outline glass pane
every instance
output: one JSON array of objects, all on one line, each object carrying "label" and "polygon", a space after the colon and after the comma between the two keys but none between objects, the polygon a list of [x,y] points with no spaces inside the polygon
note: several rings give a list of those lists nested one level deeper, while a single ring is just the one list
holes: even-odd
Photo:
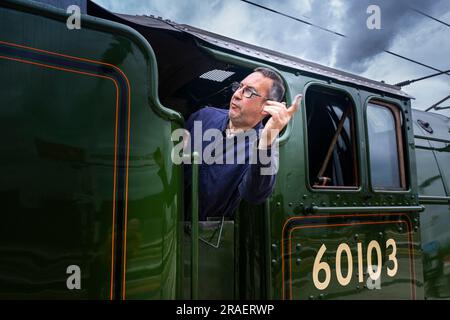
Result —
[{"label": "glass pane", "polygon": [[[353,103],[349,103],[349,99],[345,94],[331,90],[314,86],[306,92],[306,103],[308,142],[309,178],[312,186],[316,188],[351,187],[357,187],[357,167],[355,151],[356,149],[355,142],[353,138],[354,118],[350,108],[354,108]],[[342,125],[341,129],[338,128]]]},{"label": "glass pane", "polygon": [[369,140],[370,161],[372,184],[373,187],[384,188],[401,188],[397,142],[394,114],[388,108],[372,104],[368,104],[367,117]]}]

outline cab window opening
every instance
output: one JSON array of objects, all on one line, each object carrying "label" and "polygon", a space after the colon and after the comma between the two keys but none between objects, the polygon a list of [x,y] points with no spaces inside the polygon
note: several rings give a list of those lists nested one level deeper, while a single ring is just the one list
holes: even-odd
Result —
[{"label": "cab window opening", "polygon": [[346,94],[340,91],[316,85],[312,85],[307,91],[305,100],[306,104],[308,148],[309,180],[311,185],[314,189],[332,188],[346,189],[344,188],[356,189],[358,186],[358,167],[356,154],[354,105],[351,98]]},{"label": "cab window opening", "polygon": [[373,100],[368,103],[367,108],[367,124],[369,148],[369,153],[371,184],[372,188],[378,190],[405,190],[407,186],[404,154],[405,154],[402,131],[403,125],[403,119],[400,110],[394,106],[381,101]]}]

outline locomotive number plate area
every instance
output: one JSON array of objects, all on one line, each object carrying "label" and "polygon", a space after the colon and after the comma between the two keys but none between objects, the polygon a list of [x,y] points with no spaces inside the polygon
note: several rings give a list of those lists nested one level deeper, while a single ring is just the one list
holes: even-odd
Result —
[{"label": "locomotive number plate area", "polygon": [[283,299],[416,299],[416,291],[415,260],[419,254],[414,244],[411,220],[409,216],[396,214],[356,215],[295,217],[288,220],[283,230]]}]

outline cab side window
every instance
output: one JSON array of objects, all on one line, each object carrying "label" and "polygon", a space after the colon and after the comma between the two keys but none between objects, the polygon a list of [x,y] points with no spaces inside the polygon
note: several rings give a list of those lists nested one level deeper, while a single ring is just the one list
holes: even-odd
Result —
[{"label": "cab side window", "polygon": [[367,125],[369,145],[370,163],[370,170],[371,184],[373,189],[388,190],[402,190],[406,189],[406,183],[404,159],[404,150],[402,134],[402,118],[399,109],[391,105],[382,102],[372,101],[367,105]]},{"label": "cab side window", "polygon": [[319,189],[342,189],[346,188],[355,189],[359,186],[358,177],[358,168],[356,152],[355,115],[355,106],[350,96],[341,91],[316,85],[312,85],[307,91],[305,97],[307,120],[308,154],[309,182],[312,188]]}]

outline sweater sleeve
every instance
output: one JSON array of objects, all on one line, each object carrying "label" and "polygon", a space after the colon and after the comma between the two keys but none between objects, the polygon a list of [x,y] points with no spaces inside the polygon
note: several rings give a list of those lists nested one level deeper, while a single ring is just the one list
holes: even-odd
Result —
[{"label": "sweater sleeve", "polygon": [[271,194],[275,184],[278,167],[278,148],[269,148],[266,150],[261,150],[254,148],[256,161],[254,161],[249,165],[239,186],[239,192],[241,197],[252,204],[262,204]]}]

